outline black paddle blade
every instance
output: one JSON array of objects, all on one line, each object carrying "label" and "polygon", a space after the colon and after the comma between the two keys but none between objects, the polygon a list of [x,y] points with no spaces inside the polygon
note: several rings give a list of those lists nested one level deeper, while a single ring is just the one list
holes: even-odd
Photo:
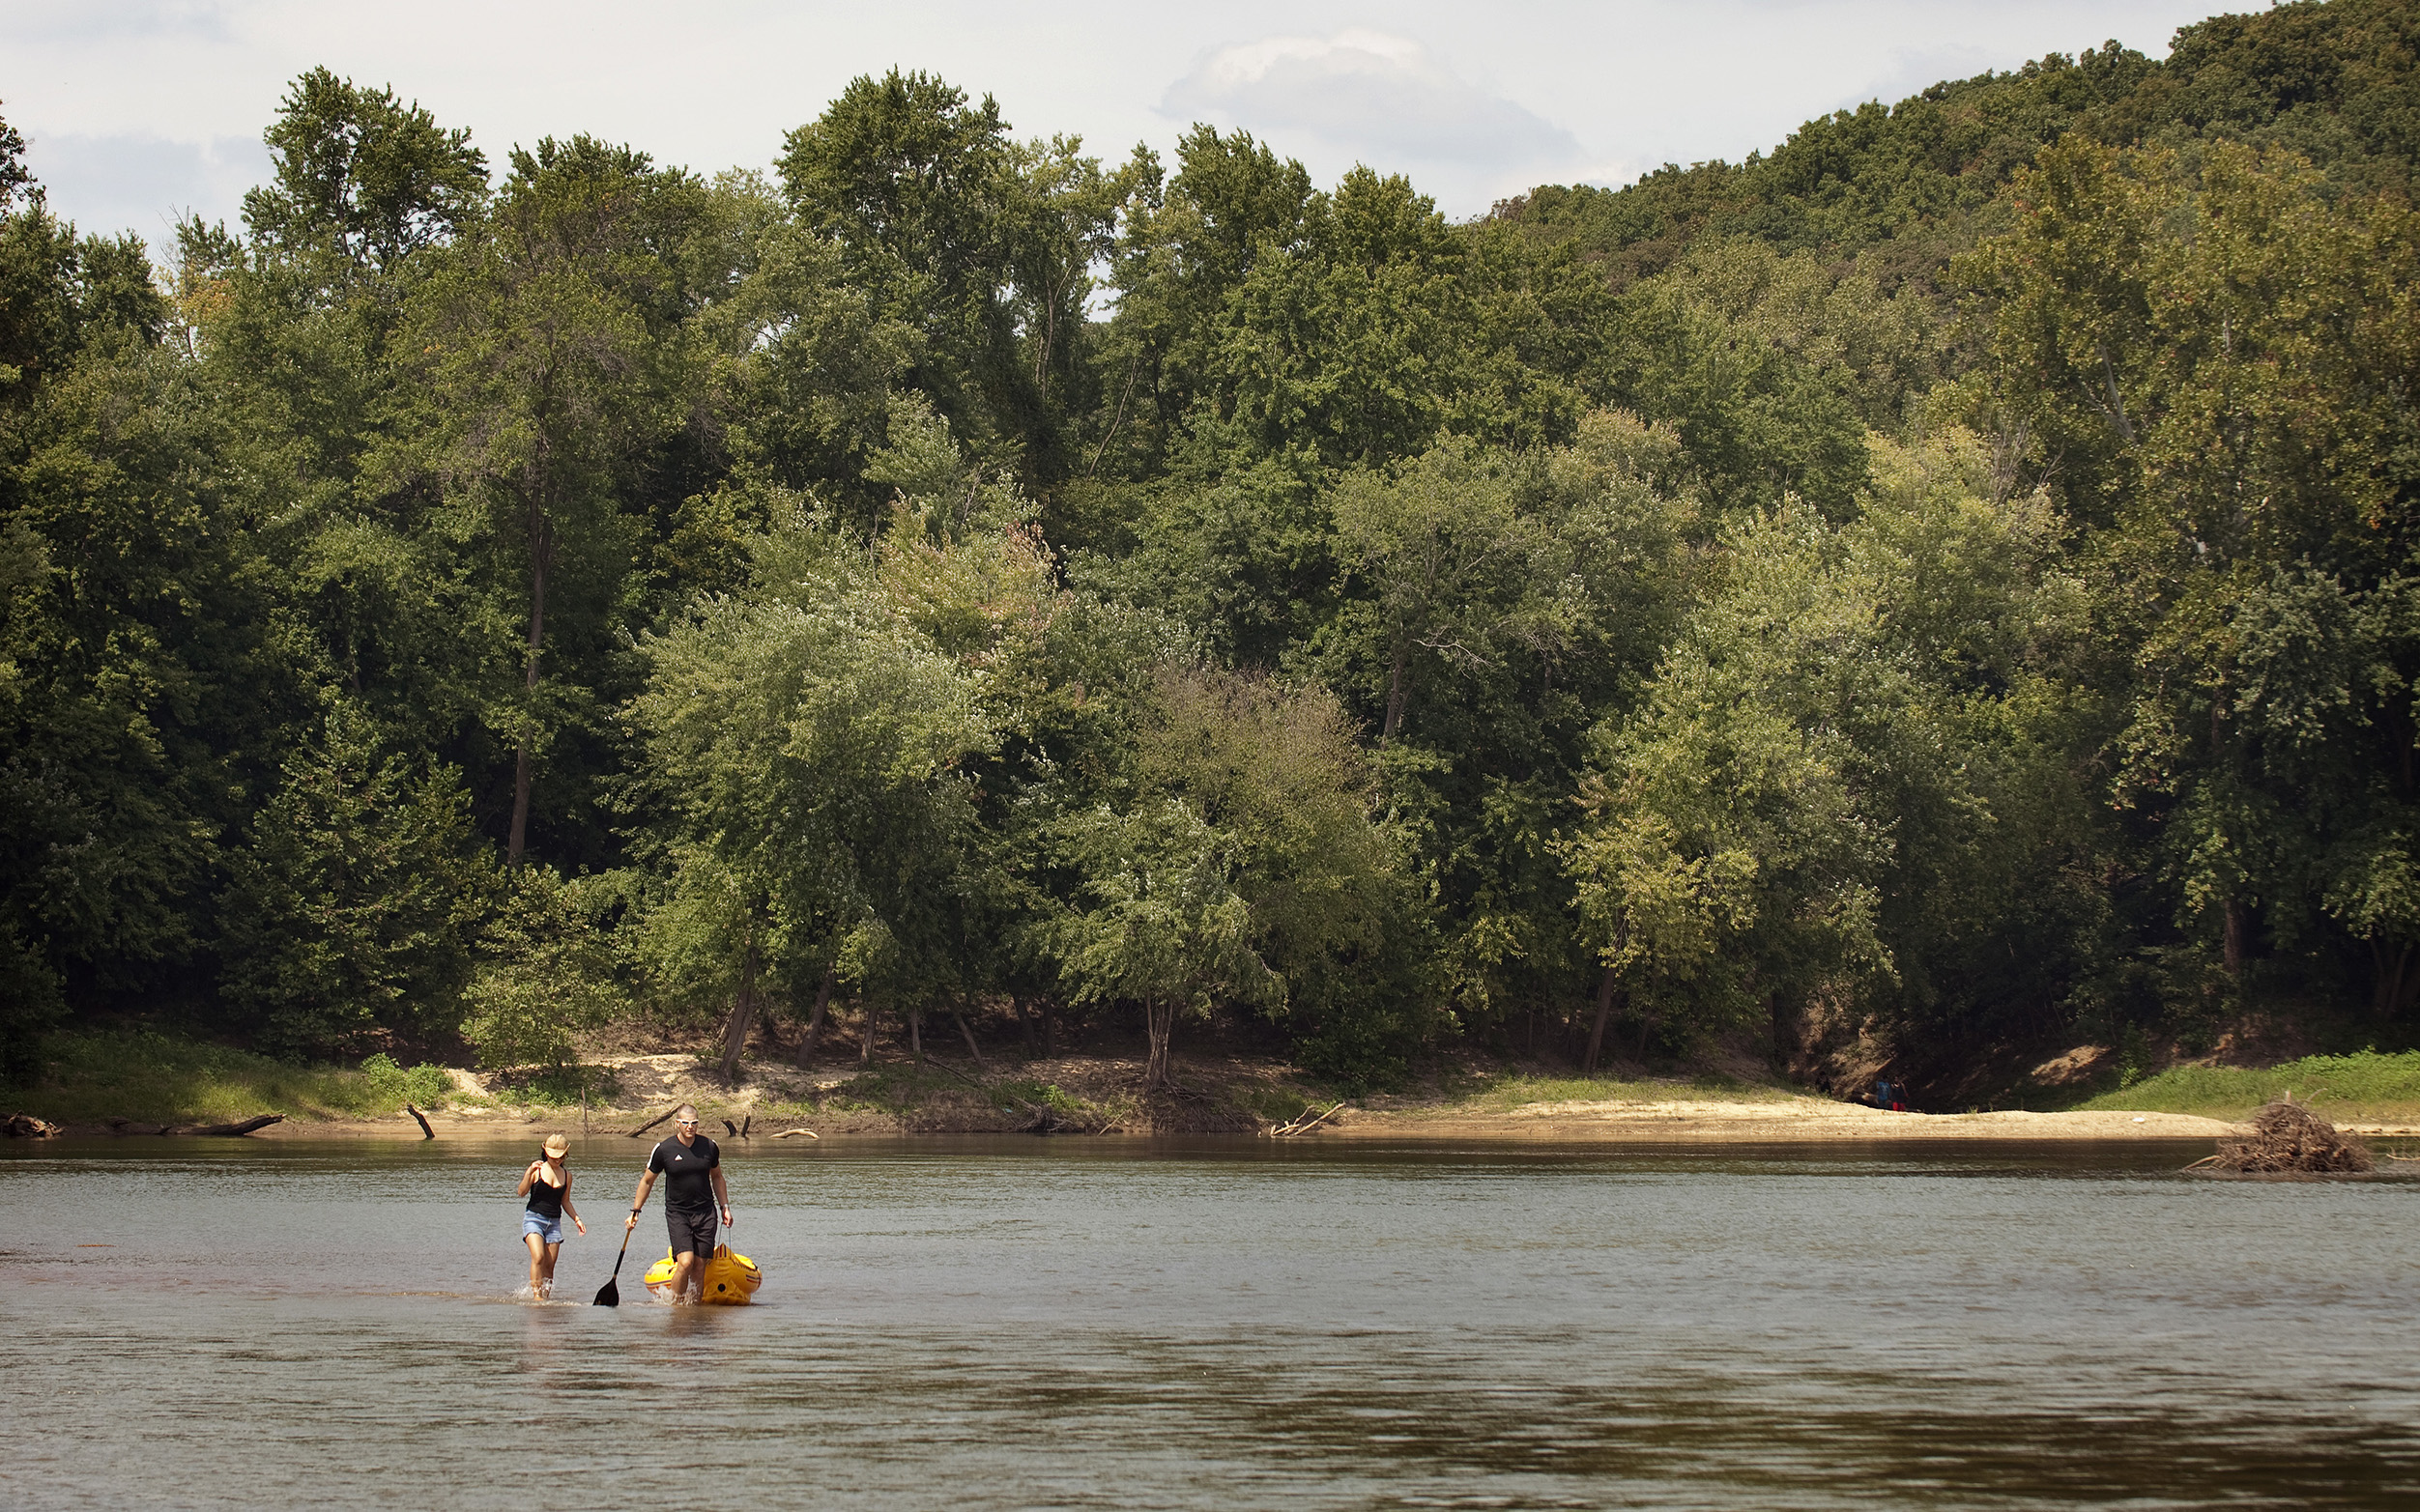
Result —
[{"label": "black paddle blade", "polygon": [[630,1227],[626,1227],[623,1241],[618,1253],[615,1268],[608,1281],[599,1291],[593,1299],[592,1305],[615,1307],[619,1305],[618,1278],[619,1268],[626,1256],[632,1231]]},{"label": "black paddle blade", "polygon": [[619,1269],[626,1256],[632,1230],[632,1226],[626,1226],[623,1240],[617,1256],[615,1268],[608,1281],[599,1291],[593,1299],[592,1305],[615,1307],[619,1305],[618,1276]]}]

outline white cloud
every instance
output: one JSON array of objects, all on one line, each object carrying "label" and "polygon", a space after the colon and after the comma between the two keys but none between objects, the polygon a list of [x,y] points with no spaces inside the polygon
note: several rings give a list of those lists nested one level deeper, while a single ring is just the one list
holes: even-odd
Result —
[{"label": "white cloud", "polygon": [[472,128],[493,162],[513,143],[586,129],[700,170],[771,162],[785,130],[814,118],[852,75],[897,66],[934,71],[975,95],[994,94],[1020,134],[1075,131],[1110,157],[1139,140],[1166,154],[1193,119],[1253,129],[1330,182],[1356,161],[1408,174],[1450,214],[1469,214],[1539,182],[1623,181],[1641,167],[1769,149],[1812,114],[2116,36],[2156,54],[2174,26],[2247,0],[1540,0],[1492,7],[1453,0],[1246,0],[1160,9],[1101,0],[1002,6],[992,0],[715,0],[685,6],[625,0],[0,0],[0,114],[30,138],[54,209],[92,228],[130,226],[155,236],[177,207],[231,218],[265,160],[252,146],[292,78],[316,64],[418,100],[447,125]]},{"label": "white cloud", "polygon": [[1281,36],[1225,47],[1211,54],[1168,89],[1160,107],[1164,116],[1244,128],[1331,169],[1356,159],[1386,170],[1409,168],[1426,188],[1431,178],[1524,181],[1583,163],[1588,156],[1572,133],[1523,106],[1456,75],[1416,40],[1357,28],[1324,38]]},{"label": "white cloud", "polygon": [[246,188],[266,181],[271,171],[268,151],[256,138],[216,138],[197,143],[142,133],[101,135],[28,133],[27,166],[51,194],[51,209],[88,233],[114,235],[131,230],[157,245],[172,242],[175,218],[195,212],[207,219],[226,218]]}]

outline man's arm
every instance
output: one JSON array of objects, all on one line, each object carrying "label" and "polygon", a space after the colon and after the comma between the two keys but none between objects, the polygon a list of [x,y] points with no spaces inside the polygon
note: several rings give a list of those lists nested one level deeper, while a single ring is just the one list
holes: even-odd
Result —
[{"label": "man's arm", "polygon": [[638,1183],[625,1225],[626,1231],[635,1227],[639,1212],[647,1202],[655,1180],[655,1173],[651,1170],[644,1171]]},{"label": "man's arm", "polygon": [[733,1219],[723,1169],[718,1164],[708,1172],[720,1211],[721,1223],[727,1227],[732,1225]]}]

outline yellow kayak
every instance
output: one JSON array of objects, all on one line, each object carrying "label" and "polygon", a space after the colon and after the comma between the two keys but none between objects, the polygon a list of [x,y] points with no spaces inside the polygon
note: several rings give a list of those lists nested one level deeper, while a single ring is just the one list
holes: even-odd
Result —
[{"label": "yellow kayak", "polygon": [[[760,1270],[750,1258],[733,1252],[728,1244],[718,1244],[704,1265],[700,1299],[708,1304],[745,1305],[763,1280]],[[673,1301],[672,1282],[676,1267],[675,1257],[668,1248],[667,1254],[648,1268],[643,1278],[648,1292],[660,1300]]]}]

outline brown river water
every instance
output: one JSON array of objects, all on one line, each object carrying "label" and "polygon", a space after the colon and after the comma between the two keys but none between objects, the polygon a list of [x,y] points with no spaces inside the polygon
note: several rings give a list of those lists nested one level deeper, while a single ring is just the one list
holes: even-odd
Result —
[{"label": "brown river water", "polygon": [[608,1273],[645,1140],[578,1141],[574,1196],[592,1232],[565,1245],[559,1305],[513,1301],[524,1269],[513,1186],[529,1146],[166,1140],[14,1142],[0,1151],[0,1361],[11,1399],[0,1504],[14,1507],[1609,1507],[2420,1506],[2420,1183],[2207,1183],[2173,1174],[2208,1147],[1621,1149],[1202,1140],[983,1138],[725,1144],[737,1245],[767,1276],[754,1307],[649,1305],[637,1275],[663,1248],[660,1195],[641,1222],[615,1310],[585,1305]]}]

